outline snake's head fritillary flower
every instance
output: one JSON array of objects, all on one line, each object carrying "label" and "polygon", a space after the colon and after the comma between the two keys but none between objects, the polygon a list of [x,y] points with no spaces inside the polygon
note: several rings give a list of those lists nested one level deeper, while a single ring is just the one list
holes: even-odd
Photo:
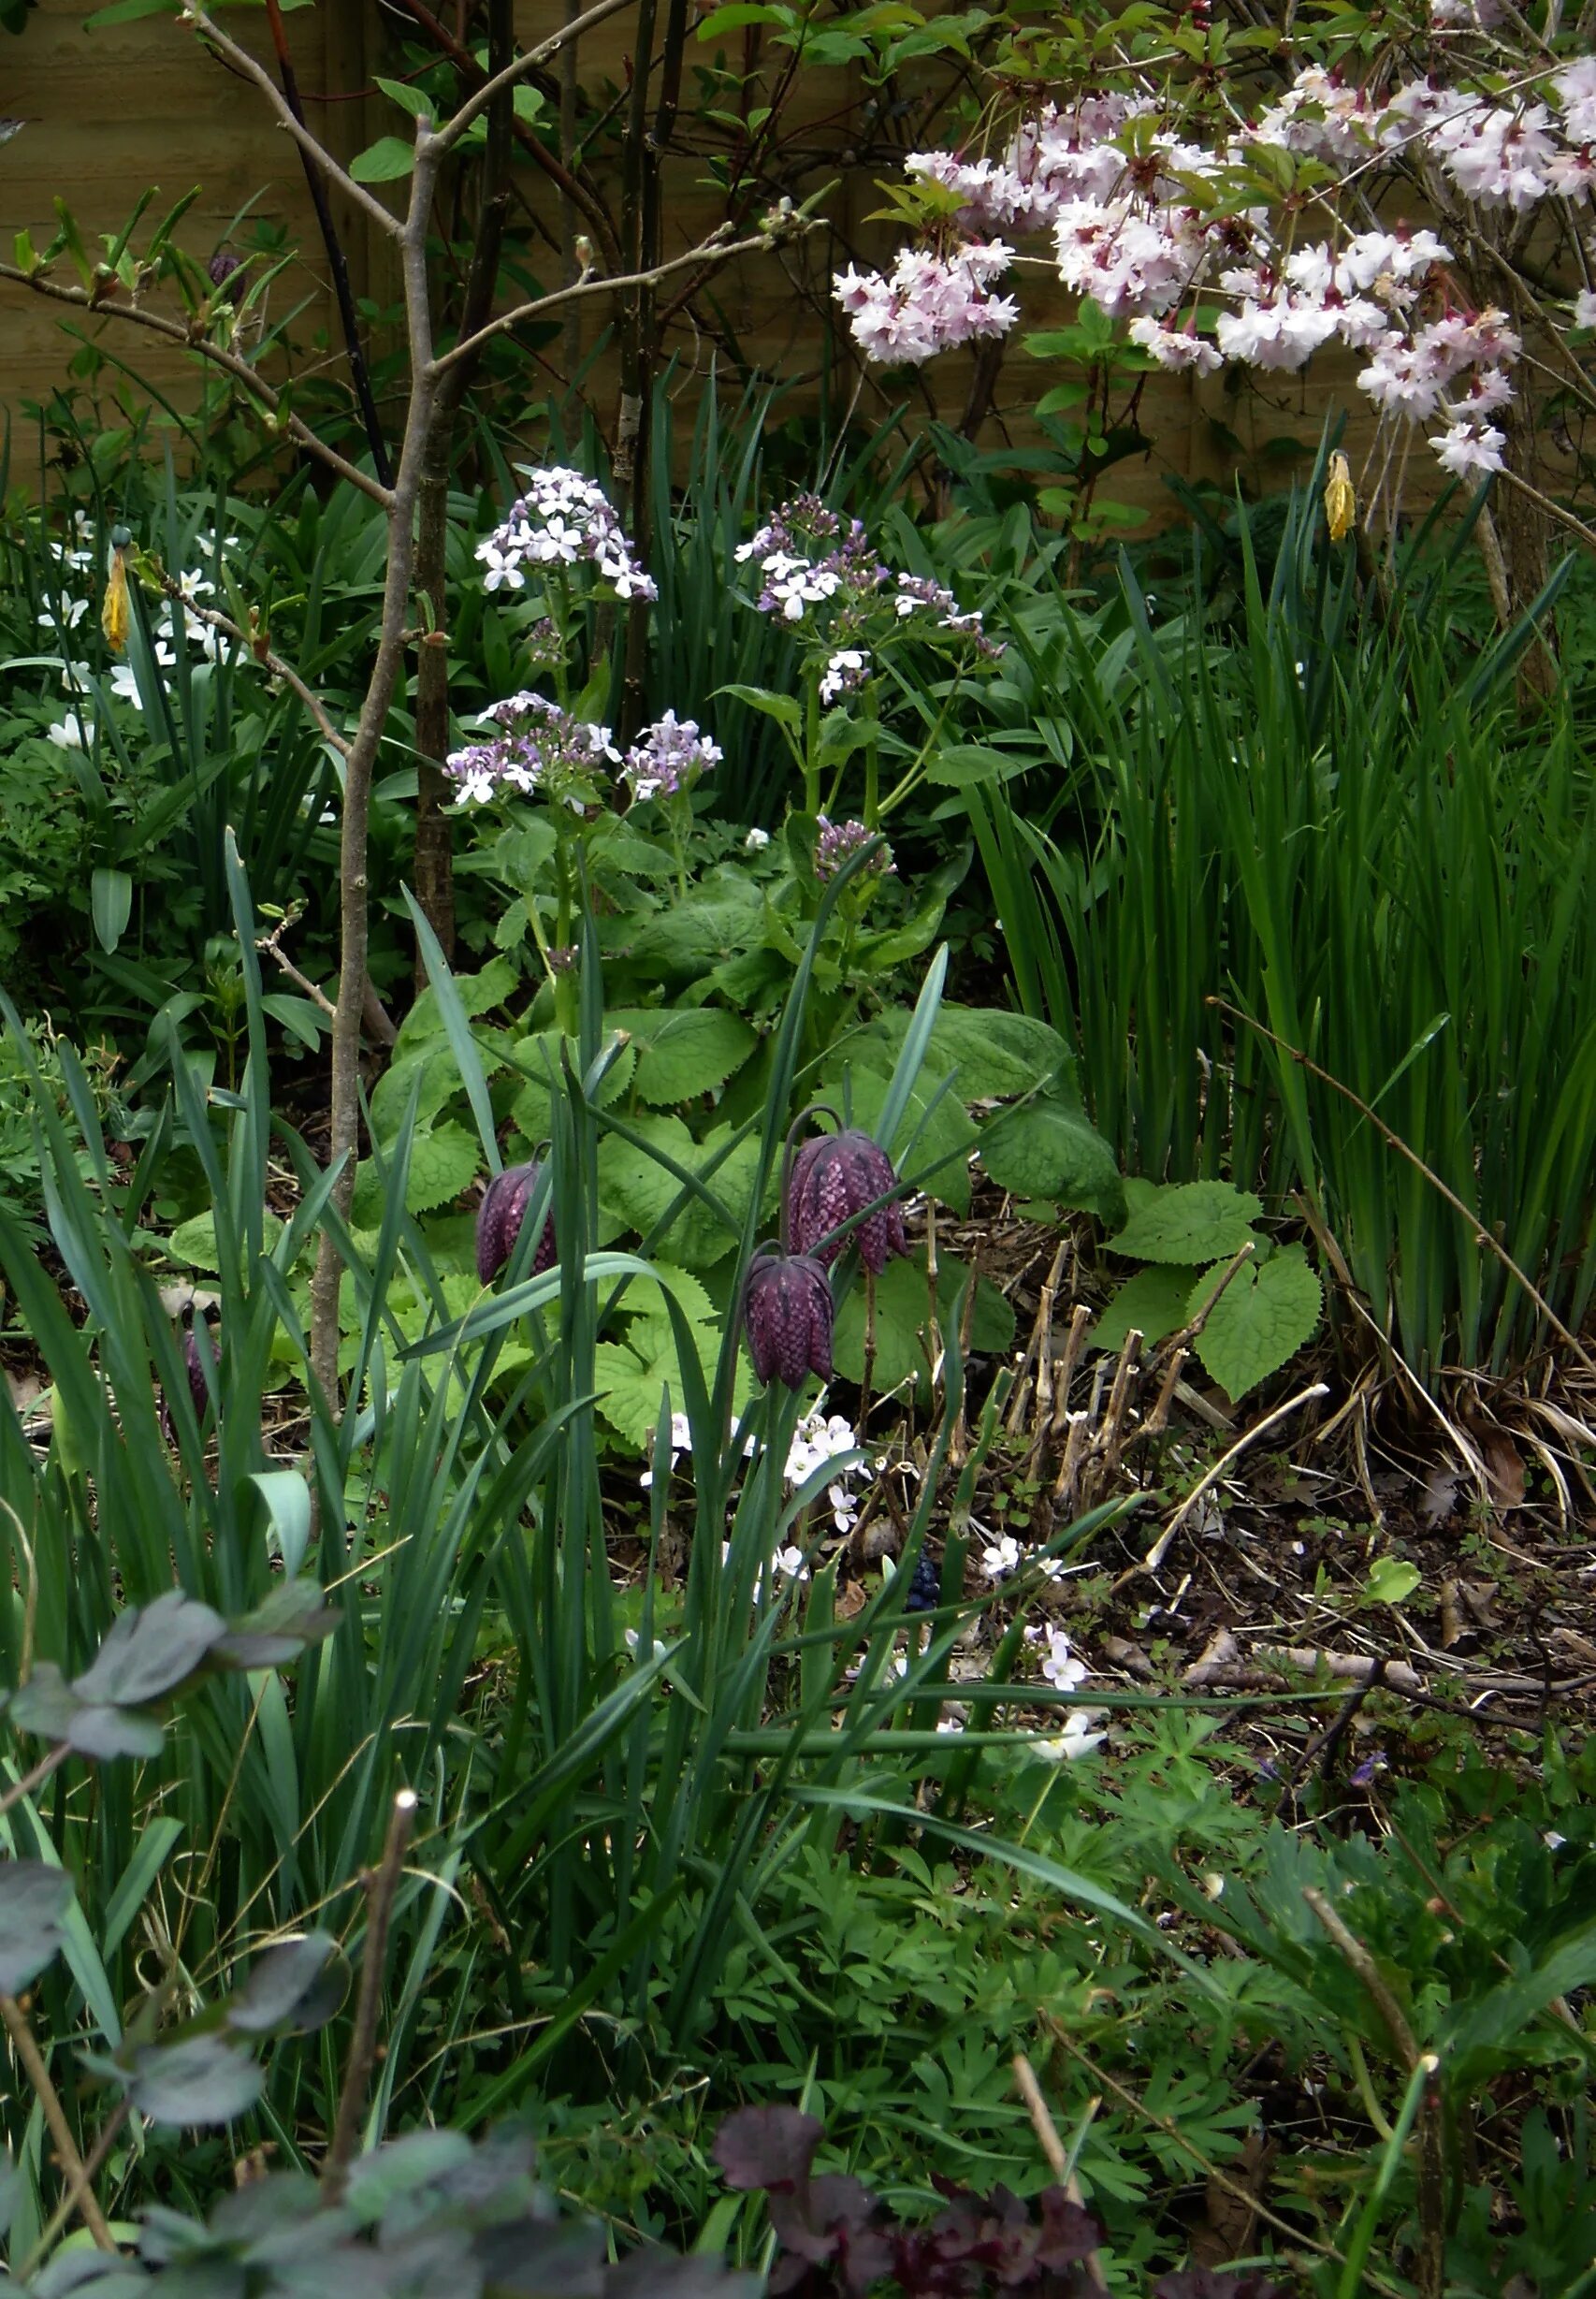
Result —
[{"label": "snake's head fritillary flower", "polygon": [[763,1384],[778,1377],[789,1388],[800,1389],[809,1372],[827,1382],[833,1374],[833,1299],[822,1262],[805,1254],[785,1254],[767,1248],[750,1268],[746,1289],[744,1317],[749,1351],[756,1374]]},{"label": "snake's head fritillary flower", "polygon": [[[476,1229],[476,1261],[479,1279],[485,1286],[491,1283],[511,1259],[542,1173],[541,1162],[534,1160],[503,1170],[491,1180],[479,1209]],[[546,1216],[532,1257],[531,1273],[542,1273],[553,1266],[559,1255],[552,1220]]]},{"label": "snake's head fritillary flower", "polygon": [[791,1238],[800,1254],[814,1254],[824,1265],[834,1261],[843,1249],[844,1239],[823,1244],[841,1225],[869,1207],[875,1207],[852,1232],[865,1268],[879,1276],[890,1259],[907,1253],[901,1202],[875,1203],[897,1188],[898,1179],[888,1156],[868,1134],[856,1128],[819,1136],[802,1145],[793,1162],[788,1198],[788,1217]]}]

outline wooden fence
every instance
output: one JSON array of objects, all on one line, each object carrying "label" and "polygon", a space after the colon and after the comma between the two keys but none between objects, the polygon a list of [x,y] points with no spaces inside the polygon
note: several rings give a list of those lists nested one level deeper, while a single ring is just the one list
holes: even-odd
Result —
[{"label": "wooden fence", "polygon": [[[205,257],[247,216],[281,228],[300,252],[278,293],[306,307],[294,330],[302,342],[319,333],[337,344],[326,269],[297,151],[255,94],[197,50],[193,36],[166,15],[88,30],[96,0],[43,0],[21,38],[0,37],[0,112],[29,124],[0,149],[0,254],[22,227],[42,246],[53,230],[58,198],[73,211],[86,235],[115,231],[152,184],[166,202],[201,187],[182,228],[185,246]],[[1142,428],[1156,445],[1149,458],[1115,469],[1110,492],[1155,512],[1169,502],[1165,474],[1227,480],[1238,466],[1230,438],[1242,442],[1242,460],[1266,476],[1270,438],[1316,439],[1328,406],[1348,403],[1347,371],[1316,364],[1312,378],[1273,378],[1271,390],[1235,392],[1225,379],[1152,378],[1142,403]],[[772,375],[812,377],[820,367],[825,275],[846,248],[870,244],[874,169],[845,175],[830,203],[834,231],[817,235],[799,255],[754,258],[717,283],[718,304],[738,342]],[[73,353],[88,336],[156,389],[181,399],[194,390],[192,364],[181,349],[109,319],[92,320],[10,286],[0,288],[0,410],[11,418],[17,462],[27,464],[24,409],[64,380]],[[397,10],[371,0],[321,0],[287,17],[312,124],[346,158],[393,124],[392,109],[371,83],[392,58]],[[718,212],[695,162],[675,163],[667,208],[668,251],[690,246]],[[624,80],[636,14],[625,7],[583,41],[579,69],[587,89]],[[358,293],[392,297],[384,239],[353,211],[341,215]],[[1011,422],[1024,429],[1024,410],[1049,378],[1016,348],[1006,364],[988,444]],[[816,118],[834,113],[849,94],[832,75],[812,75],[798,99]],[[522,0],[516,33],[529,42],[563,21],[562,0]],[[674,341],[686,392],[698,390],[711,350],[680,327]],[[930,370],[927,387],[943,411],[957,417],[963,383],[955,362]],[[900,378],[887,384],[864,374],[861,411],[879,415],[904,396]],[[557,199],[544,181],[528,171],[527,194],[553,228]],[[225,20],[235,36],[263,44],[261,17],[234,10]],[[1353,409],[1354,453],[1371,435],[1367,415]]]}]

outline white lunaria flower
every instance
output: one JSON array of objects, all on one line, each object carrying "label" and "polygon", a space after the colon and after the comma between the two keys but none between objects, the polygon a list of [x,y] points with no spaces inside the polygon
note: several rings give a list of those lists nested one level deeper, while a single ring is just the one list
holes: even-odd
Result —
[{"label": "white lunaria flower", "polygon": [[1107,1737],[1105,1730],[1092,1730],[1092,1712],[1082,1710],[1068,1712],[1060,1735],[1037,1739],[1032,1745],[1036,1753],[1054,1762],[1072,1762],[1090,1753]]}]

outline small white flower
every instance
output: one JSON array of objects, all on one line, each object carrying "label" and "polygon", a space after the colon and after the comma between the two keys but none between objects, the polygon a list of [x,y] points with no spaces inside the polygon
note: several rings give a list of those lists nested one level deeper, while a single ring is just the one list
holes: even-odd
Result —
[{"label": "small white flower", "polygon": [[1089,1678],[1090,1671],[1084,1663],[1072,1654],[1069,1637],[1062,1628],[1052,1627],[1048,1632],[1049,1652],[1042,1664],[1042,1676],[1060,1691],[1075,1690]]},{"label": "small white flower", "polygon": [[[637,1656],[641,1639],[639,1631],[629,1627],[624,1633],[625,1641],[629,1651],[634,1658]],[[657,1659],[666,1655],[668,1649],[664,1643],[656,1638],[652,1645],[652,1658]]]},{"label": "small white flower", "polygon": [[784,1579],[801,1582],[808,1580],[810,1574],[802,1550],[795,1546],[789,1546],[776,1550],[773,1562],[776,1572]]},{"label": "small white flower", "polygon": [[1022,1561],[1022,1552],[1017,1539],[1012,1535],[1004,1535],[987,1546],[982,1551],[982,1564],[989,1579],[996,1581],[1018,1570]]},{"label": "small white flower", "polygon": [[1072,1762],[1088,1753],[1107,1737],[1104,1730],[1092,1731],[1090,1711],[1075,1710],[1067,1713],[1062,1734],[1037,1740],[1032,1744],[1036,1753],[1054,1762]]},{"label": "small white flower", "polygon": [[47,730],[47,739],[61,750],[80,750],[85,748],[86,738],[92,736],[94,731],[92,723],[67,716],[63,720],[51,724]]},{"label": "small white flower", "polygon": [[753,853],[764,851],[771,844],[771,833],[758,826],[749,829],[744,841],[745,851]]}]

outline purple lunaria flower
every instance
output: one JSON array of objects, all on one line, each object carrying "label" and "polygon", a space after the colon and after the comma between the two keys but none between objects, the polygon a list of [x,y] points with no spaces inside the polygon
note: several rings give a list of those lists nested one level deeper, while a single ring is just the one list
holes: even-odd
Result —
[{"label": "purple lunaria flower", "polygon": [[485,589],[518,591],[525,587],[529,568],[556,572],[580,564],[591,565],[620,599],[656,600],[658,588],[634,559],[633,546],[602,488],[579,473],[561,466],[527,471],[527,491],[512,504],[504,523],[478,546],[475,557],[486,565]]},{"label": "purple lunaria flower", "polygon": [[711,738],[702,735],[695,720],[678,721],[674,711],[669,709],[660,720],[646,729],[641,739],[629,749],[620,771],[638,803],[658,797],[671,797],[691,789],[701,777],[721,762],[724,753]]},{"label": "purple lunaria flower", "polygon": [[[480,1282],[490,1285],[513,1255],[543,1171],[539,1161],[533,1160],[502,1171],[491,1179],[478,1212],[476,1230],[476,1262]],[[546,1216],[532,1256],[531,1273],[540,1274],[553,1266],[559,1254],[552,1220]]]},{"label": "purple lunaria flower", "polygon": [[[817,816],[818,833],[815,854],[816,876],[823,880],[835,875],[852,854],[877,836],[862,822],[854,821],[834,823],[823,814]],[[863,876],[896,874],[890,847],[884,844],[863,867]]]},{"label": "purple lunaria flower", "polygon": [[786,1211],[791,1237],[797,1250],[828,1265],[839,1257],[847,1241],[830,1235],[867,1206],[876,1206],[851,1233],[865,1268],[879,1276],[892,1258],[907,1254],[902,1202],[875,1203],[899,1186],[890,1157],[869,1134],[856,1128],[813,1137],[799,1149],[792,1166]]},{"label": "purple lunaria flower", "polygon": [[766,1246],[754,1258],[745,1289],[744,1318],[750,1357],[760,1380],[767,1385],[775,1377],[795,1390],[811,1372],[824,1383],[832,1378],[834,1306],[827,1274],[820,1261],[807,1255],[782,1253]]}]

